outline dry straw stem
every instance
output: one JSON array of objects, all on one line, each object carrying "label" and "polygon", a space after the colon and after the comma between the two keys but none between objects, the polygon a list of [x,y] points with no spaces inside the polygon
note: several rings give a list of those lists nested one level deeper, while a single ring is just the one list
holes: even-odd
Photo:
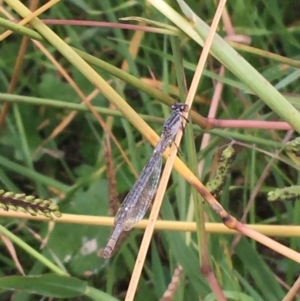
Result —
[{"label": "dry straw stem", "polygon": [[[147,253],[153,233],[155,225],[157,219],[164,195],[172,169],[178,148],[177,147],[180,143],[182,136],[182,131],[179,131],[175,139],[175,142],[172,147],[170,156],[167,161],[157,193],[150,215],[148,224],[146,228],[133,271],[127,292],[125,299],[125,301],[132,301],[134,298]],[[198,86],[209,52],[215,31],[219,22],[226,0],[221,0],[213,21],[211,29],[206,41],[197,66],[187,97],[186,103],[190,109]],[[219,300],[225,300],[222,290],[218,290],[217,294],[222,296],[217,296]],[[187,117],[187,113],[185,113],[183,117]],[[183,119],[183,127],[186,121]]]},{"label": "dry straw stem", "polygon": [[[53,221],[59,223],[74,224],[98,226],[103,226],[112,227],[114,223],[114,218],[112,217],[66,214],[62,214],[61,218],[53,217]],[[247,224],[246,226],[265,235],[280,237],[300,237],[300,226],[278,225],[255,225]],[[196,232],[196,222],[174,221],[167,221],[159,220],[155,222],[155,230],[177,231],[184,232]],[[25,219],[48,222],[49,218],[42,216],[32,216],[26,213],[10,211],[4,211],[0,210],[0,217]],[[221,223],[205,223],[206,232],[214,234],[236,234],[236,231],[230,229]],[[145,219],[143,219],[134,227],[138,229],[145,229],[149,221]]]},{"label": "dry straw stem", "polygon": [[296,295],[299,295],[300,281],[300,277],[298,277],[296,281],[292,287],[291,287],[286,295],[282,300],[283,301],[289,301],[296,300],[294,299]]}]

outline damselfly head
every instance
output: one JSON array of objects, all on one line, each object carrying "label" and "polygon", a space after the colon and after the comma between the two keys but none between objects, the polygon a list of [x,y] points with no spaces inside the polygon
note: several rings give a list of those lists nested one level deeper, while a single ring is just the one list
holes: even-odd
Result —
[{"label": "damselfly head", "polygon": [[188,109],[188,105],[181,103],[175,103],[171,105],[171,107],[172,111],[183,112],[187,111]]}]

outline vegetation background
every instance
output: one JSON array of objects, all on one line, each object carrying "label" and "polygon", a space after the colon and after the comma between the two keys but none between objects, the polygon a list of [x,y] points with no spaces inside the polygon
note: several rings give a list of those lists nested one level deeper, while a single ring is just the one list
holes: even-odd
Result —
[{"label": "vegetation background", "polygon": [[[23,193],[57,201],[62,214],[74,214],[58,223],[20,219],[14,214],[1,217],[1,231],[0,274],[1,300],[41,300],[40,296],[51,297],[55,300],[119,300],[124,299],[141,241],[143,230],[134,229],[128,237],[124,236],[113,257],[108,261],[99,256],[112,230],[104,225],[106,216],[115,214],[117,205],[127,193],[154,150],[137,127],[108,100],[106,86],[100,92],[83,72],[59,51],[61,46],[44,33],[50,44],[37,35],[32,41],[37,29],[17,28],[14,22],[6,20],[22,19],[14,6],[21,7],[19,1],[0,1],[0,185],[4,190]],[[23,1],[30,10],[49,4],[49,8],[38,17],[67,44],[91,56],[81,55],[112,88],[160,135],[164,121],[170,114],[169,106],[173,101],[184,100],[178,87],[184,87],[183,82],[178,82],[178,70],[183,70],[182,74],[189,88],[202,48],[148,1]],[[250,224],[287,226],[284,233],[278,234],[275,227],[268,234],[295,251],[300,251],[299,233],[292,234],[288,225],[298,225],[300,220],[300,205],[296,202],[267,202],[267,193],[277,188],[299,184],[298,166],[276,158],[275,154],[285,143],[298,135],[272,123],[263,128],[256,121],[288,121],[288,110],[282,105],[282,116],[277,114],[250,90],[243,80],[222,66],[213,56],[209,56],[192,109],[203,117],[187,126],[193,129],[193,139],[184,138],[180,146],[180,157],[186,164],[190,164],[189,151],[195,148],[194,156],[203,184],[213,178],[223,146],[234,139],[245,144],[235,146],[237,155],[218,201],[236,218]],[[300,36],[299,1],[254,0],[250,1],[228,1],[217,31],[219,35],[240,45],[233,45],[242,56],[297,108],[299,108],[299,62]],[[299,264],[252,240],[222,233],[209,234],[200,241],[208,247],[211,267],[228,300],[280,300],[291,294],[286,300],[300,300],[299,289],[292,288],[299,274]],[[197,235],[193,232],[185,232],[180,223],[174,223],[176,230],[155,231],[134,300],[169,300],[165,293],[169,293],[174,300],[216,300],[205,274],[201,272]],[[191,198],[191,186],[174,169],[161,210],[161,219],[175,221],[194,221],[194,207]],[[216,11],[217,1],[191,1],[186,2],[201,19],[210,25]],[[206,221],[220,223],[220,219],[207,205],[203,205]],[[176,1],[168,1],[169,5],[187,20]],[[102,121],[95,117],[84,104],[89,101],[96,110]],[[228,120],[218,125],[213,122],[208,130],[208,113],[212,119]],[[107,139],[109,130],[119,145]],[[29,276],[36,275],[41,277],[6,277],[23,274]],[[100,216],[93,226],[92,219],[87,216]],[[4,36],[7,29],[13,29],[12,35]],[[168,288],[173,276],[174,291]],[[258,79],[250,76],[249,80],[255,84]],[[216,113],[209,111],[213,104]],[[209,134],[203,142],[204,132]],[[65,278],[66,273],[73,277]]]}]

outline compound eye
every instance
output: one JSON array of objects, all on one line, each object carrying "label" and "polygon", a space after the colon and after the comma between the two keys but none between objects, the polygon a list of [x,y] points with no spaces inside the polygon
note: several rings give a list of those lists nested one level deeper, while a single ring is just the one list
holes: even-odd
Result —
[{"label": "compound eye", "polygon": [[172,105],[172,109],[175,110],[180,110],[182,105],[181,103],[175,103]]},{"label": "compound eye", "polygon": [[187,111],[188,107],[186,104],[183,104],[183,106],[182,104],[180,108],[181,112],[186,111]]}]

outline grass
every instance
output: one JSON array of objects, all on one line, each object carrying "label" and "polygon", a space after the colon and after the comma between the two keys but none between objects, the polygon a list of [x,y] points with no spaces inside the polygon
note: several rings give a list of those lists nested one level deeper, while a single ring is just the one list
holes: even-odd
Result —
[{"label": "grass", "polygon": [[[99,256],[99,250],[104,247],[109,236],[112,219],[106,219],[109,209],[115,214],[116,205],[127,193],[150,156],[153,149],[149,144],[156,145],[164,121],[170,114],[169,104],[177,100],[184,102],[193,78],[199,70],[198,61],[217,7],[214,2],[189,2],[190,9],[182,2],[171,2],[171,7],[161,1],[136,2],[104,1],[97,3],[93,1],[48,2],[44,12],[31,22],[32,27],[28,28],[8,20],[25,18],[28,14],[27,8],[18,1],[6,0],[0,11],[0,138],[0,188],[56,201],[63,215],[58,224],[43,217],[22,219],[20,213],[3,211],[0,231],[6,237],[1,244],[0,300],[36,300],[40,295],[56,299],[73,300],[79,297],[96,300],[122,300],[127,295],[126,300],[149,300],[167,300],[167,293],[176,300],[295,300],[300,298],[297,294],[300,256],[297,229],[290,225],[299,225],[299,202],[267,202],[267,193],[277,188],[299,184],[298,166],[277,152],[300,131],[300,120],[297,108],[299,67],[299,31],[297,11],[298,1],[274,1],[270,3],[262,0],[227,2],[200,81],[196,88],[190,118],[166,192],[157,193],[163,200],[160,214],[162,219],[178,222],[179,230],[164,230],[154,232],[141,275],[137,280],[137,292],[129,286],[131,276],[137,277],[134,267],[139,252],[147,252],[147,247],[141,241],[143,231],[136,229],[124,238],[109,262]],[[216,230],[204,231],[204,221],[221,223],[220,217],[199,197],[206,193],[197,178],[206,183],[212,179],[219,164],[220,150],[233,139],[238,140],[233,146],[237,152],[230,174],[217,200],[238,221],[253,225],[265,225],[269,236],[288,247],[273,245],[233,220],[226,225],[251,237],[225,234]],[[197,233],[185,231],[180,221],[197,221]],[[250,46],[235,42],[225,43],[223,38],[233,33],[238,41],[251,39]],[[284,236],[277,236],[276,226],[285,226]],[[288,132],[285,124],[270,121],[286,121],[296,132]],[[35,1],[30,1],[31,10],[36,10]],[[83,20],[76,25],[69,20]],[[82,21],[93,21],[89,27]],[[8,29],[12,30],[10,36],[4,32]]]}]

